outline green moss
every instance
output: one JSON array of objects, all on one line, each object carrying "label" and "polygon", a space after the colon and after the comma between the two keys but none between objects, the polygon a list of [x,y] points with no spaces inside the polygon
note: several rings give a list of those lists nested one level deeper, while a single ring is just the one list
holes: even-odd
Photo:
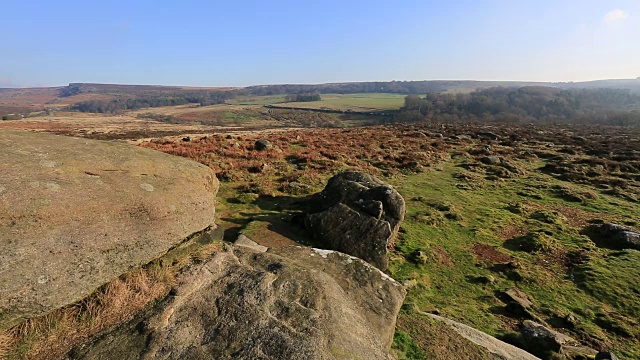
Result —
[{"label": "green moss", "polygon": [[235,199],[240,203],[245,204],[249,204],[253,203],[258,199],[259,195],[260,194],[250,193],[241,193],[237,195]]},{"label": "green moss", "polygon": [[[555,314],[576,314],[582,321],[571,330],[571,335],[589,342],[612,344],[610,348],[624,358],[640,358],[640,347],[637,339],[623,336],[635,327],[632,320],[640,318],[640,291],[638,287],[640,252],[613,253],[608,250],[595,248],[591,240],[581,235],[582,225],[593,218],[640,223],[640,205],[611,195],[601,194],[585,201],[572,201],[557,194],[556,189],[561,186],[575,191],[596,192],[593,188],[567,183],[535,170],[545,164],[543,159],[526,164],[526,175],[493,182],[478,179],[478,174],[461,168],[458,164],[468,160],[462,156],[419,174],[408,174],[382,179],[392,184],[407,201],[407,212],[394,251],[390,253],[389,274],[401,282],[407,280],[411,283],[405,303],[423,310],[438,310],[443,316],[457,320],[492,335],[504,334],[511,327],[513,319],[507,321],[497,310],[505,306],[495,295],[496,289],[517,287],[535,299],[537,307],[531,311],[546,321]],[[258,221],[239,230],[260,236],[276,224],[275,220],[292,208],[303,211],[296,203],[301,196],[261,197],[251,204],[223,201],[237,196],[236,184],[222,183],[220,209],[229,215],[224,224],[241,227],[249,217]],[[438,338],[434,335],[441,331],[422,316],[413,313],[400,316],[394,347],[400,357],[411,358],[414,345],[430,358],[438,358],[428,350],[437,344]],[[502,263],[484,259],[473,251],[475,243],[483,243],[496,248],[513,259]],[[584,217],[583,222],[567,219],[554,209],[569,209],[566,213]],[[330,173],[317,178],[313,191],[321,190]],[[475,279],[490,276],[496,279],[494,284],[481,284]],[[520,238],[524,242],[522,248],[510,239]],[[292,228],[291,223],[285,223],[282,228]]]},{"label": "green moss", "polygon": [[590,294],[604,303],[608,304],[621,313],[636,319],[640,319],[640,278],[640,251],[631,250],[620,252],[614,252],[605,258],[596,258],[589,262],[576,268],[575,275],[577,283]]},{"label": "green moss", "polygon": [[531,232],[524,236],[516,238],[512,240],[514,247],[520,250],[527,252],[541,252],[550,253],[558,250],[559,246],[557,241],[543,230],[539,230],[537,231]]},{"label": "green moss", "polygon": [[413,340],[404,332],[400,331],[396,331],[394,335],[392,348],[395,350],[396,356],[398,360],[420,360],[422,359],[427,360],[427,356]]},{"label": "green moss", "polygon": [[564,216],[557,211],[551,210],[539,210],[531,214],[530,218],[544,223],[558,225],[562,226],[566,220]]}]

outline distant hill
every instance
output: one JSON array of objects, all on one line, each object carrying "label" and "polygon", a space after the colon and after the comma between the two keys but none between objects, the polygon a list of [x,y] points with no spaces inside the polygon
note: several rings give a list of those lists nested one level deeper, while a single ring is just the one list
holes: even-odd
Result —
[{"label": "distant hill", "polygon": [[251,86],[238,91],[250,93],[252,95],[267,95],[284,94],[307,93],[311,92],[324,93],[385,93],[420,94],[446,92],[459,92],[468,93],[480,89],[495,87],[514,87],[537,86],[555,87],[565,89],[590,88],[604,88],[627,89],[640,94],[640,79],[622,79],[618,80],[603,80],[583,82],[533,82],[511,81],[489,81],[455,80],[403,81],[331,83],[323,84],[292,84]]},{"label": "distant hill", "polygon": [[551,86],[554,86],[567,89],[568,88],[588,88],[586,89],[603,88],[626,89],[636,93],[640,94],[640,77],[635,79],[619,79],[599,80],[583,82],[575,82],[555,83],[551,83]]},{"label": "distant hill", "polygon": [[198,102],[209,104],[217,103],[236,96],[247,95],[271,95],[308,93],[331,94],[378,93],[413,94],[448,93],[470,93],[476,90],[495,87],[518,88],[529,86],[540,86],[564,89],[595,89],[599,88],[616,89],[625,89],[640,95],[640,79],[601,80],[584,82],[532,82],[508,81],[439,80],[411,81],[361,82],[330,83],[322,84],[292,84],[258,85],[241,88],[227,87],[189,87],[179,86],[73,83],[63,87],[25,88],[0,88],[0,115],[15,113],[25,115],[47,109],[60,109],[71,105],[82,104],[86,107],[93,108],[97,105],[113,107],[112,101],[120,102],[115,108],[121,105],[128,108],[132,104],[176,104]]}]

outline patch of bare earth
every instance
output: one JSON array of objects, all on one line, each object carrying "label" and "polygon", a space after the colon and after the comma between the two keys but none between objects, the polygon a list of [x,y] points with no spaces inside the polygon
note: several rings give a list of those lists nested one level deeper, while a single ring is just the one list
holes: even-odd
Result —
[{"label": "patch of bare earth", "polygon": [[499,238],[504,241],[510,239],[517,237],[526,235],[528,231],[528,227],[518,224],[510,224],[505,227],[501,228],[498,232]]},{"label": "patch of bare earth", "polygon": [[514,260],[513,257],[500,251],[496,247],[489,244],[483,243],[475,243],[472,248],[472,251],[477,257],[481,262],[490,264],[495,263],[506,263]]},{"label": "patch of bare earth", "polygon": [[438,245],[434,245],[430,247],[432,255],[438,263],[443,265],[449,267],[453,266],[453,261],[451,257],[443,247]]}]

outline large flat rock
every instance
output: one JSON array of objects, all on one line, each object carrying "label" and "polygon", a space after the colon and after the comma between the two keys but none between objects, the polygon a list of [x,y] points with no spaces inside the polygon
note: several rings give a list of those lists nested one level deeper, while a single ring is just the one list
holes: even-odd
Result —
[{"label": "large flat rock", "polygon": [[217,178],[208,167],[186,159],[120,143],[106,142],[36,133],[1,130],[0,135],[0,329],[11,325],[22,319],[40,315],[83,298],[102,285],[134,267],[157,257],[192,234],[213,225],[215,195],[218,188]]},{"label": "large flat rock", "polygon": [[389,353],[398,312],[406,294],[404,287],[371,265],[357,258],[339,252],[299,247],[272,248],[267,251],[248,247],[244,246],[232,246],[182,275],[172,295],[132,320],[76,349],[67,355],[67,359],[263,359],[289,359],[293,360],[324,359],[393,359]]}]

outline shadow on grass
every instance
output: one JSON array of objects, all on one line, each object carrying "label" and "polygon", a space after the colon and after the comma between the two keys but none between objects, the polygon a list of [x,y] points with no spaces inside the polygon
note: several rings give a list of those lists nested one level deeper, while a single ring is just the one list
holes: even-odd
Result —
[{"label": "shadow on grass", "polygon": [[263,228],[295,243],[310,246],[318,246],[304,227],[304,217],[310,206],[311,195],[298,197],[294,196],[277,196],[259,195],[251,204],[258,207],[262,211],[256,212],[239,212],[240,218],[222,218],[223,221],[237,225],[226,229],[224,235],[224,240],[232,242],[237,238],[240,233],[245,233],[248,237],[255,236],[253,240],[259,243],[261,242],[260,236],[269,237],[268,233],[260,234],[261,225],[256,225],[255,229],[251,228],[252,224],[265,223],[267,228]]}]

